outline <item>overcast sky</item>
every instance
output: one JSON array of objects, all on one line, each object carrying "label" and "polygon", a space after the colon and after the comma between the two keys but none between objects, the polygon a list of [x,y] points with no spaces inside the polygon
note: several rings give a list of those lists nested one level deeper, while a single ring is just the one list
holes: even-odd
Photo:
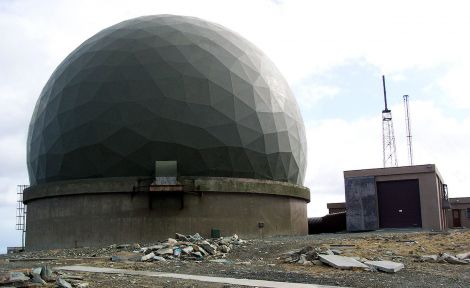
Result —
[{"label": "overcast sky", "polygon": [[435,163],[449,186],[450,197],[469,196],[470,178],[465,164],[470,163],[470,99],[466,81],[470,76],[470,39],[468,35],[470,24],[470,3],[466,1],[269,1],[174,1],[33,1],[0,0],[0,102],[3,108],[0,114],[0,253],[5,252],[6,246],[18,246],[21,242],[21,234],[15,230],[16,184],[28,184],[26,164],[26,134],[33,108],[42,88],[58,64],[77,46],[100,30],[129,18],[154,14],[173,14],[195,16],[221,24],[239,33],[263,50],[276,64],[290,84],[300,106],[305,123],[308,140],[308,166],[305,184],[311,191],[311,202],[308,207],[309,217],[327,214],[326,203],[344,201],[343,170],[373,168],[382,166],[381,111],[383,107],[381,75],[386,74],[389,102],[393,114],[399,165],[408,165],[402,94],[409,94],[412,125],[415,164]]}]

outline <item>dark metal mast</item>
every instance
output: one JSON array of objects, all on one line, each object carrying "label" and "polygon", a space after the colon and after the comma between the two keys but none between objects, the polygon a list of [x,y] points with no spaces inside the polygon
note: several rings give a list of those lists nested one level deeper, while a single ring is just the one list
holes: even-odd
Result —
[{"label": "dark metal mast", "polygon": [[382,112],[382,117],[383,139],[383,167],[394,167],[398,166],[396,154],[396,149],[394,132],[392,118],[391,110],[388,109],[386,93],[385,78],[384,74],[382,77],[385,108]]},{"label": "dark metal mast", "polygon": [[412,139],[410,122],[409,103],[409,95],[405,95],[403,96],[405,111],[406,130],[408,150],[409,162],[410,166],[413,165],[413,158],[412,143]]}]

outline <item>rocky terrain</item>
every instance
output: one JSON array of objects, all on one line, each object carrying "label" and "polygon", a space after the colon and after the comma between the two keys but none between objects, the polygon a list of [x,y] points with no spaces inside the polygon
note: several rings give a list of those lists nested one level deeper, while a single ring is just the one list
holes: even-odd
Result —
[{"label": "rocky terrain", "polygon": [[[356,287],[470,287],[470,230],[455,230],[443,233],[410,230],[346,234],[326,234],[292,237],[273,237],[262,239],[242,240],[236,235],[214,239],[204,239],[198,235],[176,235],[172,238],[145,244],[139,243],[126,243],[97,248],[58,249],[54,250],[18,253],[0,256],[0,286],[25,287],[189,287],[242,287],[232,285],[173,279],[120,274],[111,274],[63,271],[53,269],[66,265],[80,265],[138,270],[252,279]],[[365,267],[346,269],[338,269],[328,262],[332,255],[352,259]],[[398,270],[385,272],[369,263],[388,261],[400,264]]]}]

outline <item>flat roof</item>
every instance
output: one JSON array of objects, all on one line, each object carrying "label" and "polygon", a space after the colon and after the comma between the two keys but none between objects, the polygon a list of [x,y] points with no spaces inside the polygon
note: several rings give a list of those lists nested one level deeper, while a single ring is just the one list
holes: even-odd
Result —
[{"label": "flat roof", "polygon": [[355,170],[350,170],[344,171],[344,177],[347,178],[351,177],[378,176],[396,175],[405,174],[430,173],[436,173],[442,181],[442,177],[437,169],[435,164],[425,164],[423,165],[403,166],[397,167],[375,168]]},{"label": "flat roof", "polygon": [[328,209],[337,208],[346,208],[346,206],[345,202],[338,202],[334,203],[327,203],[327,207]]},{"label": "flat roof", "polygon": [[462,204],[470,204],[470,197],[458,197],[454,198],[449,198],[450,203],[457,204],[457,203]]}]

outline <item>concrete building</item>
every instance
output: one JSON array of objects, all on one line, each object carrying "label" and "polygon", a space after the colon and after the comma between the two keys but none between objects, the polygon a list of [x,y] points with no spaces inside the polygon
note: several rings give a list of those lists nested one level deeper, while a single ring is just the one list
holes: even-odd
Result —
[{"label": "concrete building", "polygon": [[446,212],[447,219],[447,223],[448,227],[459,227],[470,228],[470,197],[461,197],[459,198],[449,198],[450,203],[452,208],[448,210]]},{"label": "concrete building", "polygon": [[57,67],[41,92],[30,122],[27,147],[27,163],[31,186],[24,191],[23,199],[27,209],[26,250],[105,245],[116,243],[146,243],[174,236],[176,232],[186,234],[199,233],[203,236],[238,234],[242,237],[258,237],[272,235],[307,235],[307,204],[310,199],[309,190],[303,186],[306,164],[306,140],[303,121],[296,100],[287,82],[276,67],[259,49],[236,33],[219,25],[192,17],[157,15],[131,19],[102,30],[77,48]]},{"label": "concrete building", "polygon": [[442,230],[447,228],[445,208],[449,207],[442,178],[434,164],[358,170],[344,171],[347,218],[347,231],[361,231],[374,230],[382,228],[397,228],[414,227],[432,230]]},{"label": "concrete building", "polygon": [[345,202],[338,202],[336,203],[327,203],[327,208],[329,212],[327,213],[332,214],[341,212],[345,212],[346,210],[346,206]]}]

